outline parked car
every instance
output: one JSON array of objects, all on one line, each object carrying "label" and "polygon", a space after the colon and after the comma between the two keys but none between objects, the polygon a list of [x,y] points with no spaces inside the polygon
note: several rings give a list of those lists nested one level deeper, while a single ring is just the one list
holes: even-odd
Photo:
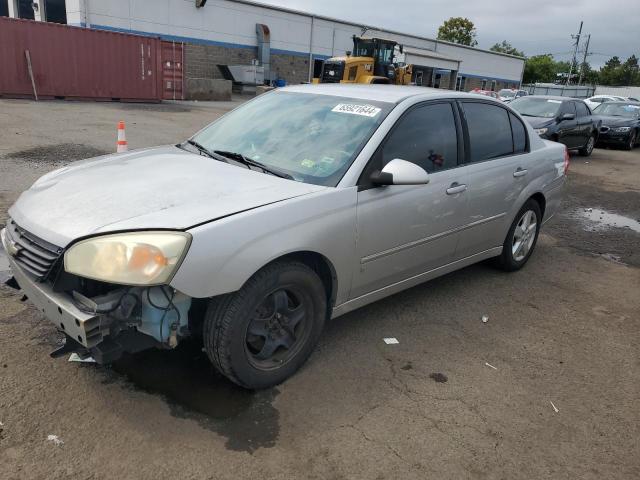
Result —
[{"label": "parked car", "polygon": [[599,128],[598,145],[620,146],[628,150],[630,150],[640,143],[640,102],[630,102],[611,102],[603,103],[594,110],[594,116],[597,116],[601,123]]},{"label": "parked car", "polygon": [[611,95],[595,95],[583,101],[592,109],[593,109],[602,103],[607,102],[619,101],[623,101],[628,100],[624,97]]},{"label": "parked car", "polygon": [[501,98],[503,102],[508,103],[518,98],[529,95],[525,90],[507,89],[501,89],[498,93],[499,97]]},{"label": "parked car", "polygon": [[9,210],[10,219],[0,235],[17,283],[29,300],[66,335],[67,343],[57,354],[74,350],[106,364],[123,354],[152,347],[173,348],[189,336],[201,339],[212,364],[232,381],[247,388],[263,388],[282,382],[299,368],[310,355],[327,320],[446,273],[492,257],[507,272],[523,268],[533,252],[541,225],[557,212],[569,162],[565,147],[540,139],[513,109],[494,100],[464,93],[402,86],[325,84],[286,87],[262,95],[223,116],[183,143],[99,157],[50,172],[35,182]]},{"label": "parked car", "polygon": [[484,90],[476,88],[476,89],[471,90],[470,93],[482,95],[490,97],[498,100],[502,100],[498,93],[494,91],[486,90]]},{"label": "parked car", "polygon": [[584,101],[565,97],[547,96],[528,96],[513,101],[509,105],[517,111],[533,126],[535,131],[543,138],[562,143],[570,150],[578,150],[579,154],[585,156],[591,155],[598,136],[598,121],[593,118],[591,111]]}]

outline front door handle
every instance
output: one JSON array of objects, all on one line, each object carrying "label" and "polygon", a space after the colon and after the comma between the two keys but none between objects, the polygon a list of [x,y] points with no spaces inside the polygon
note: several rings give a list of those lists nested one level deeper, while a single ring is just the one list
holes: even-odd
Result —
[{"label": "front door handle", "polygon": [[464,184],[459,184],[455,181],[446,191],[447,196],[448,195],[452,195],[460,193],[466,190],[468,185]]},{"label": "front door handle", "polygon": [[525,176],[528,172],[528,170],[527,169],[523,169],[519,167],[518,167],[514,173],[513,172],[513,177],[520,177]]}]

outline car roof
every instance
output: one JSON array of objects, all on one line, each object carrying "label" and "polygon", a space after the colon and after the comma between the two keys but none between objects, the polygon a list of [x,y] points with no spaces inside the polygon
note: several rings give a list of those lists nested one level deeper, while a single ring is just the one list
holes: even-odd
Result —
[{"label": "car roof", "polygon": [[283,91],[354,98],[356,99],[394,103],[398,103],[408,98],[420,96],[425,99],[452,98],[472,98],[477,99],[477,94],[459,92],[451,90],[417,86],[386,85],[384,84],[346,84],[335,83],[333,84],[304,84],[285,87],[277,89]]}]

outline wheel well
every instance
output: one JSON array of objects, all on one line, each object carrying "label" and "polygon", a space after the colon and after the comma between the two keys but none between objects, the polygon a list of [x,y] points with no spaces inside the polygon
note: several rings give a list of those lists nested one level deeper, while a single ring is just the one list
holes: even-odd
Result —
[{"label": "wheel well", "polygon": [[331,262],[324,256],[316,252],[308,251],[300,251],[291,253],[278,258],[272,261],[285,261],[289,260],[301,262],[309,267],[317,273],[324,285],[330,308],[335,305],[337,293],[337,276],[334,268]]},{"label": "wheel well", "polygon": [[529,197],[532,199],[536,201],[539,205],[541,210],[542,218],[544,218],[544,214],[546,206],[546,200],[543,194],[539,192]]}]

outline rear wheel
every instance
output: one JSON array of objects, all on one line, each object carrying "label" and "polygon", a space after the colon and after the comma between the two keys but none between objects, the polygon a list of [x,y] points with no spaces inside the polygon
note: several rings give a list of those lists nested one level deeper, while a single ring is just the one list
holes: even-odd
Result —
[{"label": "rear wheel", "polygon": [[295,373],[311,354],[319,338],[325,322],[327,307],[327,299],[322,281],[312,269],[299,262],[285,262],[269,265],[257,273],[237,292],[212,300],[207,311],[204,324],[204,339],[205,349],[211,361],[218,370],[232,381],[245,388],[256,389],[271,387],[280,383]]},{"label": "rear wheel", "polygon": [[590,156],[594,148],[596,140],[595,134],[592,134],[587,141],[587,142],[583,148],[579,149],[579,154],[582,156]]},{"label": "rear wheel", "polygon": [[498,263],[501,268],[506,271],[514,271],[523,267],[530,257],[536,245],[542,217],[540,206],[535,200],[529,199],[520,210],[516,216],[509,230],[503,246],[502,254],[498,258]]}]

